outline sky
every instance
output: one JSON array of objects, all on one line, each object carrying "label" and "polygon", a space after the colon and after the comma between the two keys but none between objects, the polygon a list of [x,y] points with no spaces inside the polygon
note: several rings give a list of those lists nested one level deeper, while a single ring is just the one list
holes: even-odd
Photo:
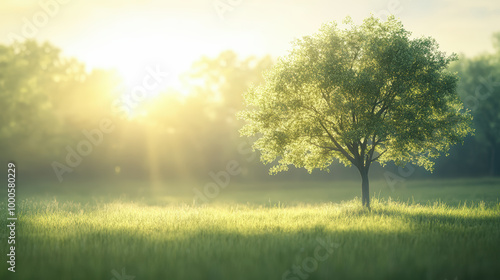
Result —
[{"label": "sky", "polygon": [[448,53],[462,53],[470,56],[492,50],[491,35],[500,31],[500,1],[492,0],[422,0],[355,0],[347,1],[325,0],[283,0],[275,1],[253,0],[197,0],[171,1],[147,0],[2,0],[0,4],[0,43],[9,44],[15,39],[34,38],[40,41],[48,41],[62,49],[65,55],[75,57],[91,68],[116,68],[126,77],[132,77],[144,71],[145,66],[160,63],[172,73],[177,74],[187,70],[193,61],[204,55],[215,56],[222,51],[231,49],[243,56],[269,54],[275,57],[285,54],[294,39],[316,32],[323,23],[341,20],[349,15],[358,23],[372,13],[383,18],[390,13],[400,18],[406,29],[412,32],[415,37],[430,36],[436,39],[442,49]]}]

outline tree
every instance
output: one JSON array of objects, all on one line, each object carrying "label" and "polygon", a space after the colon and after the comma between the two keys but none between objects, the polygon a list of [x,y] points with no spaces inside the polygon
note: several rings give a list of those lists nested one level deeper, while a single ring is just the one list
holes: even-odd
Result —
[{"label": "tree", "polygon": [[370,209],[368,172],[371,164],[376,161],[383,165],[391,160],[399,164],[411,162],[432,171],[435,158],[448,151],[451,145],[462,141],[463,137],[472,132],[470,114],[464,110],[456,91],[457,77],[446,70],[449,63],[456,59],[456,55],[447,56],[438,50],[437,43],[431,38],[410,39],[410,33],[404,29],[402,23],[391,17],[384,22],[371,16],[357,27],[349,17],[343,22],[348,26],[342,30],[335,22],[323,25],[318,33],[295,41],[294,47],[287,56],[280,58],[271,70],[265,73],[265,83],[249,89],[244,96],[247,108],[238,115],[247,122],[240,131],[242,135],[259,137],[253,148],[261,151],[261,160],[265,163],[277,162],[270,170],[271,174],[288,170],[289,165],[307,169],[311,173],[313,169],[328,170],[328,166],[336,159],[348,166],[353,165],[359,170],[362,180],[362,204]]},{"label": "tree", "polygon": [[[90,130],[94,128],[99,121],[111,111],[114,89],[120,81],[114,72],[101,70],[86,71],[85,65],[75,59],[63,56],[60,49],[48,42],[39,43],[33,40],[27,40],[22,42],[15,42],[9,45],[0,45],[0,111],[4,113],[0,115],[0,154],[6,159],[16,160],[23,163],[20,167],[23,174],[41,176],[45,175],[55,179],[51,164],[54,160],[63,162],[68,152],[65,148],[69,145],[74,145],[83,138],[82,129]],[[98,162],[101,171],[104,160]]]},{"label": "tree", "polygon": [[62,146],[60,137],[51,137],[60,134],[65,129],[57,114],[58,108],[56,102],[68,93],[57,89],[63,84],[68,84],[84,73],[84,69],[78,62],[63,59],[60,54],[60,50],[48,43],[38,43],[32,40],[27,40],[23,42],[15,42],[10,45],[0,45],[0,100],[1,98],[0,109],[3,113],[0,117],[0,152],[7,158],[25,161],[25,166],[33,162],[39,161],[42,156],[48,157]]},{"label": "tree", "polygon": [[476,135],[475,140],[489,151],[489,169],[488,174],[493,177],[496,171],[495,164],[497,160],[495,156],[497,150],[500,143],[500,114],[498,110],[500,104],[500,32],[493,35],[493,43],[496,52],[484,54],[471,58],[464,57],[460,64],[454,64],[451,70],[457,71],[461,78],[458,87],[458,91],[464,101],[466,107],[468,107],[474,117],[474,125],[476,129]]}]

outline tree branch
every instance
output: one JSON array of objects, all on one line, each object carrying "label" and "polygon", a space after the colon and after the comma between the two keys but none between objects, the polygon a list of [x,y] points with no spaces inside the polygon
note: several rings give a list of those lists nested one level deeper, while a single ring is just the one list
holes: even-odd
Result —
[{"label": "tree branch", "polygon": [[381,155],[382,156],[387,150],[385,150],[381,153],[378,154],[380,155],[378,155],[374,158],[370,160],[370,163],[375,161],[379,159]]},{"label": "tree branch", "polygon": [[321,121],[322,120],[318,120],[318,121],[329,137],[334,144],[341,153],[352,163],[356,166],[357,166],[357,164],[352,156],[347,153],[335,139],[324,125]]},{"label": "tree branch", "polygon": [[340,153],[340,150],[336,148],[332,147],[319,145],[314,143],[311,143],[311,144],[320,148],[321,148],[334,151],[339,151]]}]

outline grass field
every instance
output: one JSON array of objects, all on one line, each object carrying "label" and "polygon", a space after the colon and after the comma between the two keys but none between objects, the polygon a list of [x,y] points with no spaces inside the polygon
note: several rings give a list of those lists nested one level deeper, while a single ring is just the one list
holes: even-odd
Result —
[{"label": "grass field", "polygon": [[[112,194],[111,189],[97,187],[87,192],[19,192],[16,244],[16,273],[8,272],[6,266],[0,273],[0,279],[286,279],[500,279],[500,180],[496,179],[461,180],[409,181],[395,189],[389,189],[383,181],[372,183],[373,199],[371,213],[362,209],[358,198],[360,186],[357,182],[276,183],[260,184],[237,184],[221,191],[220,195],[207,204],[193,203],[192,192],[175,191],[167,187],[155,193],[140,188],[138,183],[121,186],[122,192]],[[1,220],[6,221],[6,211],[1,210]],[[5,238],[7,231],[4,225],[0,232]],[[6,205],[3,201],[0,205],[4,210]]]}]

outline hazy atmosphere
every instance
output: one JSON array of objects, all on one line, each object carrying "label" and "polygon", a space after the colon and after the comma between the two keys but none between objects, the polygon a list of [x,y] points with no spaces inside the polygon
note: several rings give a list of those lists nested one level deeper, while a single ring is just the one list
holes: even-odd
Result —
[{"label": "hazy atmosphere", "polygon": [[500,279],[500,201],[500,1],[426,1],[404,0],[307,1],[213,0],[208,1],[8,0],[0,2],[0,154],[5,182],[0,203],[1,239],[4,264],[1,279],[436,279]]}]

